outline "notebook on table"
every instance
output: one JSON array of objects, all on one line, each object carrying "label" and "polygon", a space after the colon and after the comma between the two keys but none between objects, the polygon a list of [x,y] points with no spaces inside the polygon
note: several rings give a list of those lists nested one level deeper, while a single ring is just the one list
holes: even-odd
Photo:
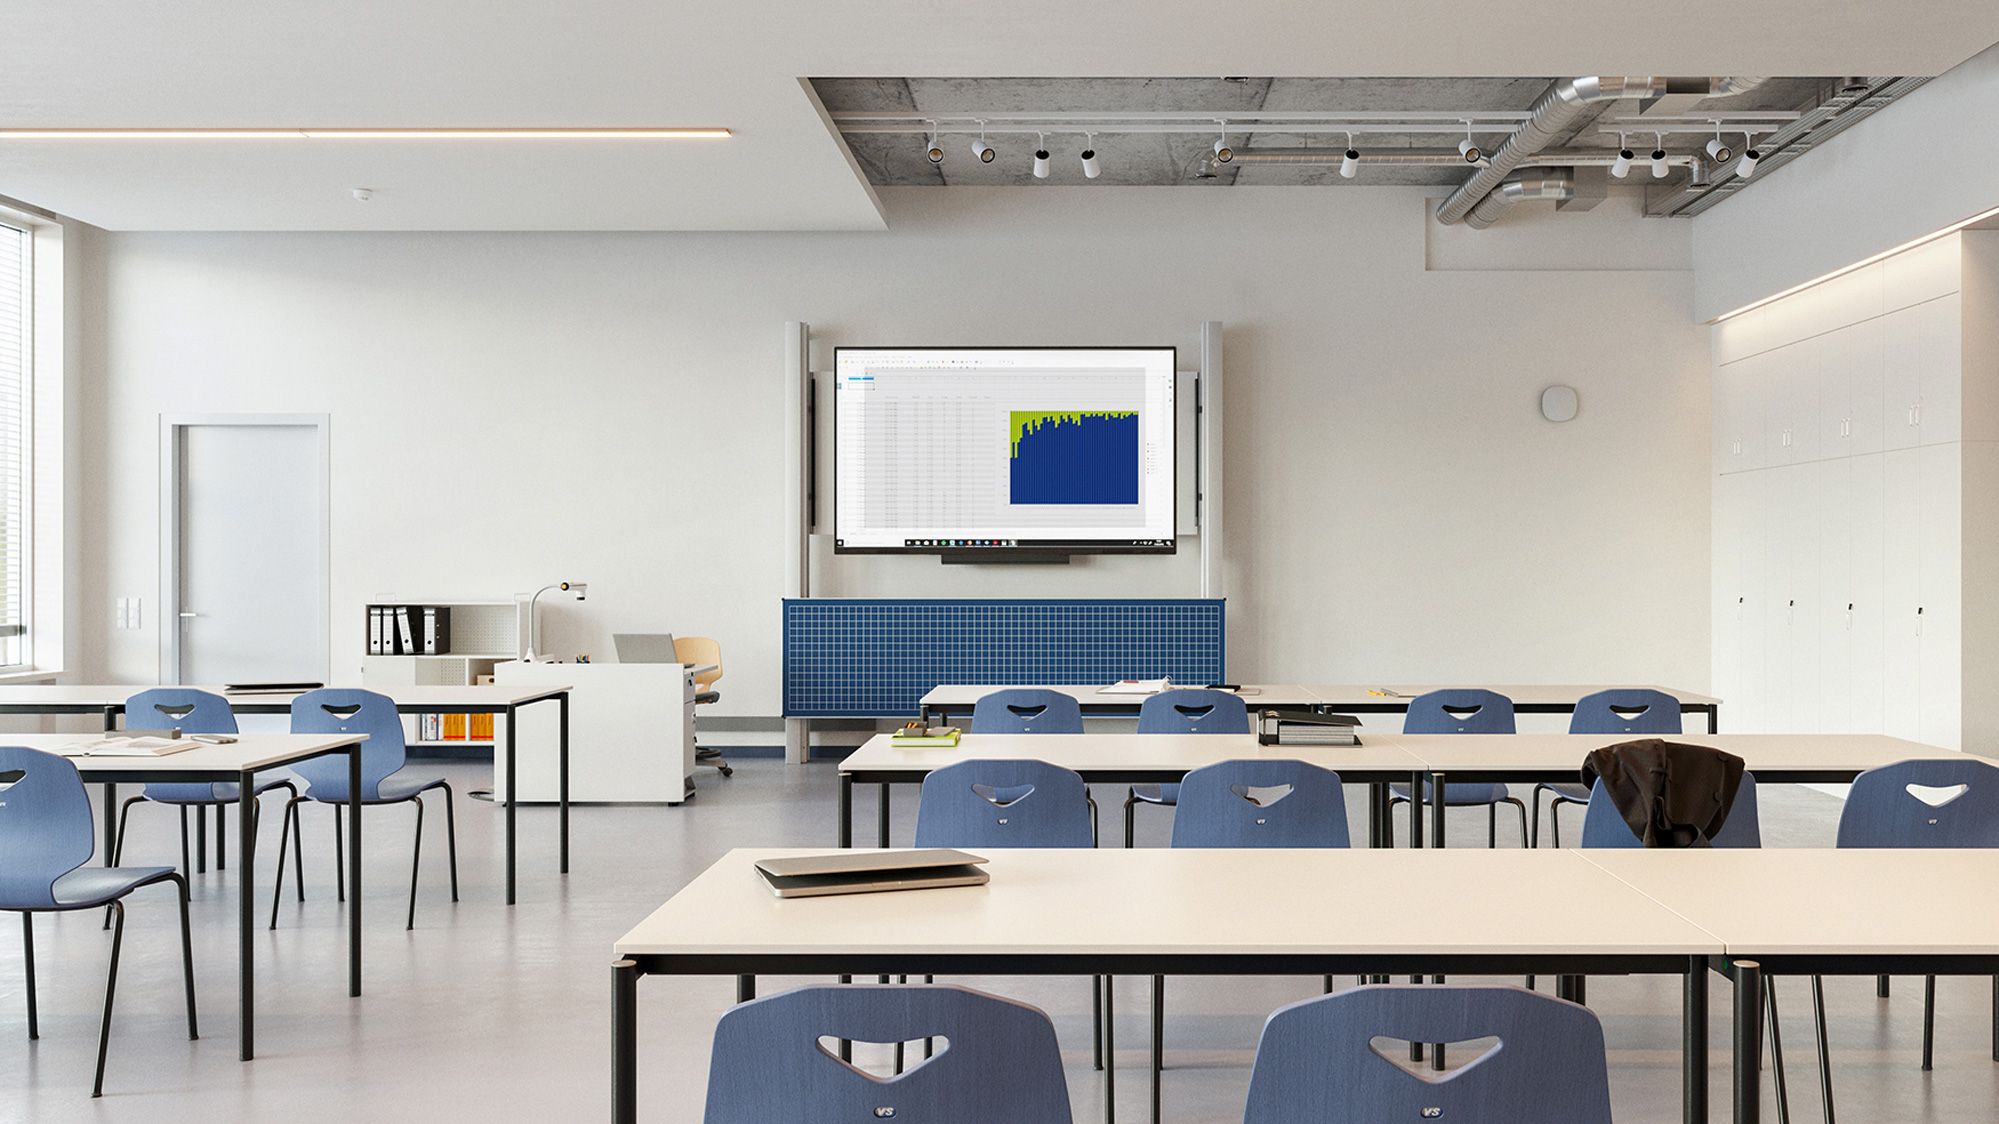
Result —
[{"label": "notebook on table", "polygon": [[981,868],[987,859],[950,848],[878,852],[836,852],[827,854],[760,860],[754,866],[776,896],[787,898],[883,892],[986,884],[990,875]]}]

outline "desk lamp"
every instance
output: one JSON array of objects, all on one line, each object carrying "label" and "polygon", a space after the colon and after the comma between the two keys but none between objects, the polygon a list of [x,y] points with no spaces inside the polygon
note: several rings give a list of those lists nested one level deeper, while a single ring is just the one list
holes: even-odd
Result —
[{"label": "desk lamp", "polygon": [[573,594],[578,602],[586,600],[587,583],[565,581],[541,587],[530,599],[527,648],[524,658],[525,662],[533,663],[538,658],[535,651],[536,631],[536,605],[540,596],[552,590],[557,590]]}]

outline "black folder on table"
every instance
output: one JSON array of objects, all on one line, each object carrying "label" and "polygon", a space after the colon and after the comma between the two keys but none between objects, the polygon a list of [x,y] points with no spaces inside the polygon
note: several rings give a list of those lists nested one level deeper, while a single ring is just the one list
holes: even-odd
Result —
[{"label": "black folder on table", "polygon": [[988,883],[990,875],[980,867],[987,859],[950,848],[880,852],[841,852],[757,861],[755,868],[778,897],[791,898],[977,885]]}]

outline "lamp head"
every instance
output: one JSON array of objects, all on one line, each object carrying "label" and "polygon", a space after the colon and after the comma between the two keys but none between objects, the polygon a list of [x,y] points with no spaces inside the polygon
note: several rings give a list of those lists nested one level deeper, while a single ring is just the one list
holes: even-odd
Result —
[{"label": "lamp head", "polygon": [[563,582],[558,586],[562,591],[573,593],[577,601],[583,601],[587,599],[587,583],[577,582]]}]

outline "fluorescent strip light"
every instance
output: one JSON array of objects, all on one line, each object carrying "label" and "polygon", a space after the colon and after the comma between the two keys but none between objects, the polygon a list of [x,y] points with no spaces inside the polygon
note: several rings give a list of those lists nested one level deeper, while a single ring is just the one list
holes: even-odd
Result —
[{"label": "fluorescent strip light", "polygon": [[1990,219],[1999,218],[1999,207],[1994,207],[1927,234],[1918,237],[1896,246],[1732,310],[1714,318],[1708,323],[1720,323],[1831,280],[1867,267]]},{"label": "fluorescent strip light", "polygon": [[30,129],[0,129],[0,140],[296,140],[300,139],[421,140],[661,140],[730,138],[733,132],[725,128],[306,128],[284,129],[260,128],[116,128]]}]

